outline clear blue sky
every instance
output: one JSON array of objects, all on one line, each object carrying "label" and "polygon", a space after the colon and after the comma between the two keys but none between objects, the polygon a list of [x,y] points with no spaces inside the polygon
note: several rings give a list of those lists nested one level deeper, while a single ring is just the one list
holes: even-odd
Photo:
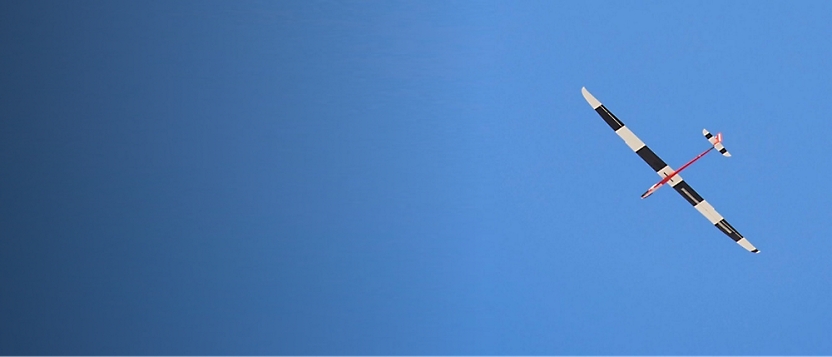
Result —
[{"label": "clear blue sky", "polygon": [[[832,20],[831,2],[616,2],[372,1],[350,2],[290,1],[2,1],[0,13],[0,354],[446,354],[832,354],[832,139]],[[701,128],[722,132],[733,157],[707,156],[686,171],[685,179],[762,252],[752,255],[727,238],[673,191],[665,188],[643,201],[638,196],[659,178],[606,125],[580,95],[584,85],[666,161],[677,167],[707,147]]]}]

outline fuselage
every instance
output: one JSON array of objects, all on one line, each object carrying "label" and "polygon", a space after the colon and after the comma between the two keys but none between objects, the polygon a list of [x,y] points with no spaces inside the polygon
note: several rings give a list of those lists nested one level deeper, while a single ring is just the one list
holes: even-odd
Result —
[{"label": "fuselage", "polygon": [[643,199],[647,197],[669,181],[678,174],[682,171],[714,149],[714,147],[712,146],[688,162],[683,165],[678,169],[674,171],[649,188],[641,197]]}]

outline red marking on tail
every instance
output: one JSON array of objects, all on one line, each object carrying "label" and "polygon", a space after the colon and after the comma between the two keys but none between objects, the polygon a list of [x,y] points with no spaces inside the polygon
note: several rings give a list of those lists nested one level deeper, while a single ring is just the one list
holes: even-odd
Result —
[{"label": "red marking on tail", "polygon": [[715,144],[723,142],[722,141],[722,134],[721,132],[716,135],[716,139]]}]

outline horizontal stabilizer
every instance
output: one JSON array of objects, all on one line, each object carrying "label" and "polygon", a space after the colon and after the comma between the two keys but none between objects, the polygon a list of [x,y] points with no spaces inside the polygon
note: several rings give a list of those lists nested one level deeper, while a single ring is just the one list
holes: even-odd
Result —
[{"label": "horizontal stabilizer", "polygon": [[715,136],[713,135],[705,129],[703,129],[703,134],[714,147],[718,151],[725,157],[731,157],[731,155],[723,145],[722,142],[722,137],[721,132]]}]

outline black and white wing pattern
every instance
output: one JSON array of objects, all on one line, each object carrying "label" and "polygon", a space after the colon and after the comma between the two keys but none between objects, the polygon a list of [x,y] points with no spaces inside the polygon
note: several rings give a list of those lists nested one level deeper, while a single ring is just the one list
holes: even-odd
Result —
[{"label": "black and white wing pattern", "polygon": [[[628,146],[652,168],[661,177],[666,177],[675,171],[671,168],[648,147],[628,128],[599,101],[584,88],[582,88],[582,94],[590,105]],[[745,249],[753,253],[760,252],[754,246],[735,229],[705,200],[678,174],[667,182],[673,188],[716,227]]]}]

